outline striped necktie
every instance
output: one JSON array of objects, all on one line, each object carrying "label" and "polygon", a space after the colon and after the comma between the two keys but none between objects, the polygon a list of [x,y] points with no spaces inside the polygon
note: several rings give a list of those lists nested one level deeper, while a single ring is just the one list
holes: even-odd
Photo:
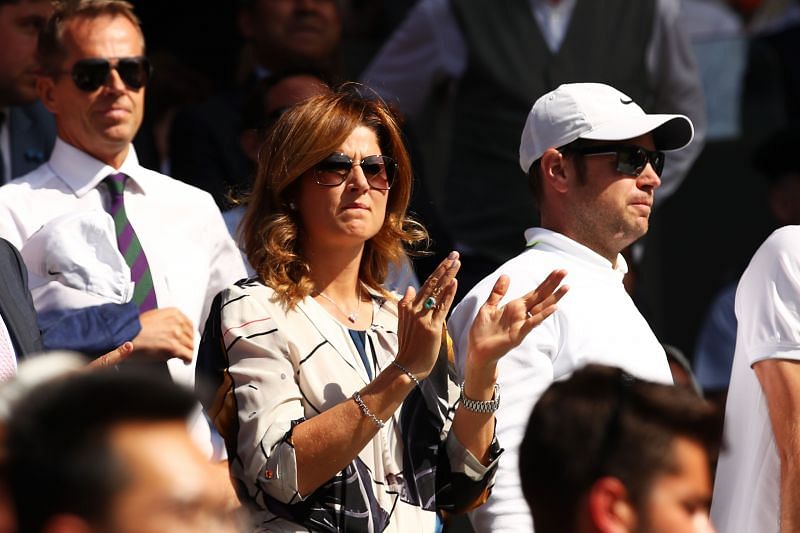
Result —
[{"label": "striped necktie", "polygon": [[124,191],[128,176],[122,173],[114,173],[104,179],[110,193],[111,200],[108,211],[114,220],[117,235],[118,247],[131,271],[131,279],[135,283],[132,301],[138,305],[140,313],[157,308],[157,301],[150,270],[145,253],[135,232],[127,216],[124,204]]}]

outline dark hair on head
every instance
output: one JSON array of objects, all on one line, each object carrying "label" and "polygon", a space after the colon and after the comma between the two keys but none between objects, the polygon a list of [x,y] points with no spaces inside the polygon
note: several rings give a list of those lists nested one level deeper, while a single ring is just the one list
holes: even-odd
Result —
[{"label": "dark hair on head", "polygon": [[92,524],[102,523],[116,494],[127,484],[129,473],[113,452],[108,441],[112,431],[120,425],[131,422],[157,422],[187,419],[197,403],[192,394],[165,378],[148,374],[144,369],[119,370],[113,369],[74,374],[36,386],[13,407],[7,430],[7,477],[20,532],[39,532],[50,518],[59,513],[71,513],[82,517]]},{"label": "dark hair on head", "polygon": [[754,155],[753,162],[755,169],[771,184],[775,184],[789,174],[800,174],[800,160],[795,153],[800,145],[800,126],[795,125],[781,129],[773,134],[762,144],[758,147]]},{"label": "dark hair on head", "polygon": [[598,365],[589,365],[577,371],[567,380],[553,383],[538,401],[532,412],[519,452],[522,490],[533,514],[535,530],[540,533],[575,531],[580,502],[597,480],[607,476],[618,478],[625,486],[634,506],[642,510],[652,482],[659,473],[667,472],[675,468],[672,447],[675,437],[683,437],[699,443],[711,458],[718,454],[722,433],[722,417],[717,408],[687,389],[639,380],[617,368]]},{"label": "dark hair on head", "polygon": [[265,133],[287,109],[268,109],[266,100],[273,88],[286,79],[301,76],[306,76],[316,78],[326,87],[333,86],[332,77],[321,69],[307,68],[301,68],[288,69],[273,73],[258,82],[254,88],[249,92],[245,99],[241,114],[242,124],[242,129],[255,129]]},{"label": "dark hair on head", "polygon": [[63,39],[63,32],[67,22],[76,18],[94,18],[106,15],[114,17],[119,16],[127,18],[137,29],[140,35],[144,53],[144,36],[141,30],[140,22],[133,10],[133,6],[125,0],[58,0],[54,2],[55,10],[40,34],[38,43],[37,54],[43,73],[48,76],[56,76],[60,73],[62,66],[68,55]]},{"label": "dark hair on head", "polygon": [[405,251],[403,246],[427,242],[427,234],[421,225],[408,217],[406,213],[412,186],[412,173],[409,158],[397,120],[384,102],[371,90],[359,84],[347,83],[327,94],[314,97],[287,110],[273,126],[260,152],[256,180],[240,228],[245,251],[251,264],[264,283],[273,289],[282,303],[291,307],[314,290],[309,274],[309,267],[301,247],[303,228],[299,213],[289,207],[299,192],[299,179],[315,165],[337,150],[357,126],[364,126],[375,132],[382,154],[393,158],[398,164],[394,185],[389,192],[384,223],[377,235],[366,242],[359,271],[359,279],[372,290],[386,296],[390,294],[382,287],[390,262],[398,263]]},{"label": "dark hair on head", "polygon": [[[585,140],[580,138],[556,149],[566,157],[571,158],[575,166],[578,180],[582,184],[586,183],[586,167],[585,160],[573,151],[576,149],[582,147],[589,143]],[[529,187],[534,203],[537,207],[541,207],[541,203],[543,199],[543,180],[540,156],[531,166],[528,173],[528,181]]]}]

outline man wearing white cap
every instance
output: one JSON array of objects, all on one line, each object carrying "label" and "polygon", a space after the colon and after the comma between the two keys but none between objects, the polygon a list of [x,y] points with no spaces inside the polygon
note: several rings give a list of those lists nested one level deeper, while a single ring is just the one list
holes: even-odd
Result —
[{"label": "man wearing white cap", "polygon": [[525,235],[528,248],[475,286],[454,311],[448,324],[459,354],[469,353],[467,331],[500,273],[508,275],[512,281],[506,298],[515,298],[535,288],[553,269],[566,269],[570,291],[559,304],[558,311],[537,328],[501,362],[500,377],[503,401],[497,414],[497,437],[507,450],[498,470],[494,491],[488,502],[470,516],[477,531],[532,531],[532,520],[520,488],[517,451],[533,405],[550,383],[567,377],[576,369],[590,362],[616,366],[639,378],[659,382],[672,382],[664,350],[624,289],[622,281],[628,267],[620,252],[645,234],[666,151],[682,149],[693,139],[693,125],[684,115],[647,115],[630,97],[607,85],[594,83],[565,84],[537,99],[528,116],[520,142],[520,164],[530,181],[531,190],[541,214],[541,227],[527,229]]}]

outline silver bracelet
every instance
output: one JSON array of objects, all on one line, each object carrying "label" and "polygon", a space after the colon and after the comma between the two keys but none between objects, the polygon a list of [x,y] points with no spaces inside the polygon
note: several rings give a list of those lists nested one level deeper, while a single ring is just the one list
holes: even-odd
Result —
[{"label": "silver bracelet", "polygon": [[385,423],[379,419],[371,412],[362,399],[359,391],[355,391],[352,396],[353,399],[360,409],[365,416],[371,419],[374,424],[380,429],[384,428]]},{"label": "silver bracelet", "polygon": [[394,359],[391,363],[405,373],[416,385],[418,387],[420,387],[420,381],[406,368],[395,360]]},{"label": "silver bracelet", "polygon": [[486,401],[478,401],[467,398],[464,393],[464,385],[462,381],[461,386],[460,401],[464,408],[470,411],[478,413],[493,413],[499,409],[500,399],[500,390],[499,385],[495,383],[493,396],[492,400]]}]

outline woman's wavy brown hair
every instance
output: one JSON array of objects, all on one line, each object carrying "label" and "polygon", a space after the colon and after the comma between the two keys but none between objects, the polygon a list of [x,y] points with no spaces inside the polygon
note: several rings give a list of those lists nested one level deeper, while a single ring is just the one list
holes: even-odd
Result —
[{"label": "woman's wavy brown hair", "polygon": [[253,191],[247,199],[247,208],[240,227],[240,233],[246,254],[253,268],[264,283],[273,289],[281,302],[291,308],[315,289],[309,275],[310,268],[301,249],[303,229],[300,214],[290,207],[299,192],[298,181],[305,172],[337,150],[357,126],[366,126],[376,134],[382,154],[392,157],[399,164],[395,181],[389,192],[385,220],[379,232],[365,243],[359,274],[360,280],[374,291],[389,296],[382,286],[390,263],[398,263],[405,251],[404,245],[412,246],[427,241],[425,228],[406,215],[412,184],[410,162],[397,121],[387,105],[374,94],[364,95],[366,88],[358,84],[348,83],[327,94],[310,98],[285,112],[272,128],[261,149]]}]

